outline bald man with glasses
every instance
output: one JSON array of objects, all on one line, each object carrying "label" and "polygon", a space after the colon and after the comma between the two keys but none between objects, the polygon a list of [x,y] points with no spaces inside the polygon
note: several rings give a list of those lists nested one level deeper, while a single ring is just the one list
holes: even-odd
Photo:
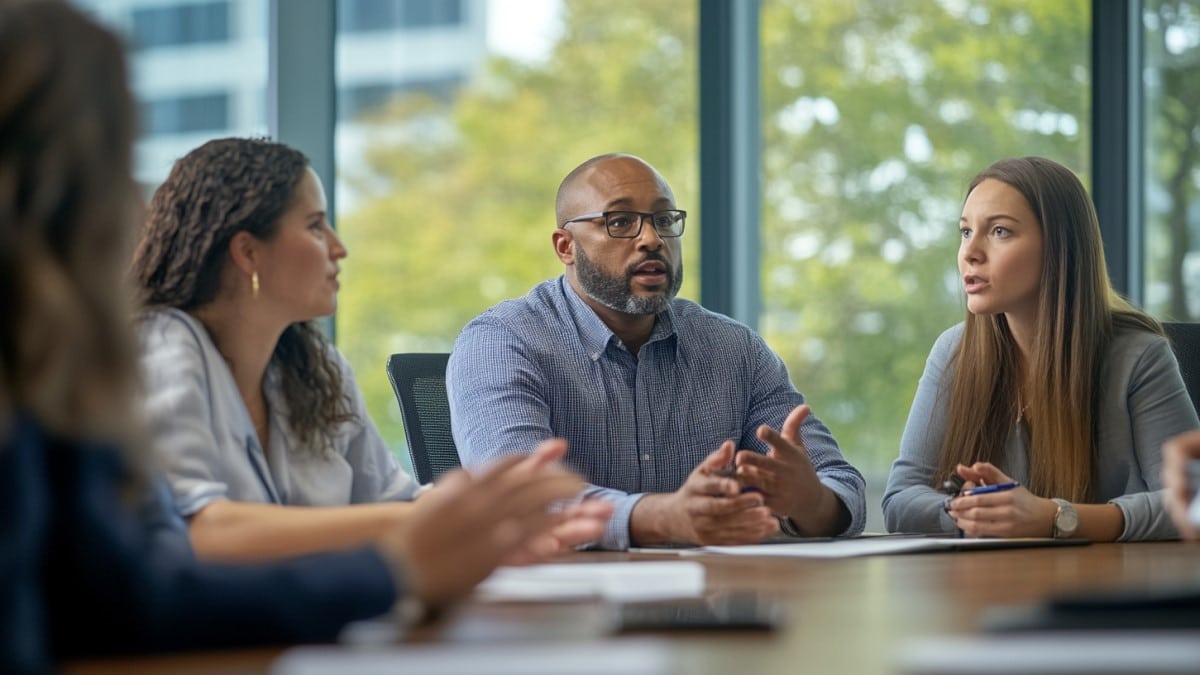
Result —
[{"label": "bald man with glasses", "polygon": [[599,546],[610,549],[667,544],[736,544],[757,542],[782,532],[794,536],[856,535],[865,522],[864,479],[843,457],[829,429],[815,417],[791,383],[784,362],[750,328],[676,296],[682,284],[683,267],[680,243],[688,214],[677,207],[670,186],[654,168],[634,155],[610,154],[589,159],[567,175],[558,189],[553,247],[566,273],[534,287],[527,296],[498,304],[471,321],[457,339],[448,365],[447,382],[454,436],[463,464],[478,467],[503,455],[521,453],[550,437],[564,437],[570,442],[566,462],[590,482],[586,496],[601,496],[617,505]]}]

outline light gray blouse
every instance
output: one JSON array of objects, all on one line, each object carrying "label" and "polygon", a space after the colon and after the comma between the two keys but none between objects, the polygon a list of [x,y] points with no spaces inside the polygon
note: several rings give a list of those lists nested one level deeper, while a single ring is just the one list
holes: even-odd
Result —
[{"label": "light gray blouse", "polygon": [[[1119,542],[1174,538],[1178,535],[1163,507],[1161,488],[1161,445],[1172,436],[1200,426],[1169,343],[1162,337],[1143,330],[1118,328],[1103,364],[1099,408],[1097,416],[1095,499],[1115,504],[1123,512],[1125,523]],[[883,512],[889,532],[954,533],[955,524],[941,507],[944,495],[930,487],[936,467],[941,437],[945,431],[948,400],[943,392],[954,373],[949,365],[964,332],[961,323],[945,331],[934,344],[919,384],[901,441],[900,456],[894,461],[883,501]],[[1014,425],[1000,469],[1021,483],[1028,482],[1028,435],[1024,428]]]},{"label": "light gray blouse", "polygon": [[323,453],[301,446],[287,423],[287,410],[275,369],[269,367],[263,387],[270,411],[269,446],[265,454],[227,363],[200,322],[183,311],[172,309],[151,313],[140,322],[141,358],[146,383],[146,411],[152,435],[151,444],[160,468],[165,472],[181,515],[191,516],[213,501],[223,499],[252,502],[320,506],[412,499],[420,487],[401,467],[371,421],[349,365],[335,348],[330,353],[341,369],[345,394],[356,419],[343,424],[336,432],[332,449]]}]

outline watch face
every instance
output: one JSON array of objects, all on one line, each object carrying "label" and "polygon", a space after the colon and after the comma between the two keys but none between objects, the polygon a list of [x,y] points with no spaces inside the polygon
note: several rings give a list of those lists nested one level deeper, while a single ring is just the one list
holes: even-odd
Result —
[{"label": "watch face", "polygon": [[1078,526],[1078,515],[1073,507],[1060,505],[1059,510],[1055,518],[1055,528],[1061,536],[1068,536],[1073,535]]}]

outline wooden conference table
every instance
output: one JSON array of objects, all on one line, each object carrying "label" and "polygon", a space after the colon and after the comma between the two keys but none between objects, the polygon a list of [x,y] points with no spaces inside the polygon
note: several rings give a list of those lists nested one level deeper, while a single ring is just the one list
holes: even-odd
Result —
[{"label": "wooden conference table", "polygon": [[[1168,542],[897,555],[831,560],[702,556],[686,558],[706,565],[708,591],[747,589],[784,601],[789,620],[774,633],[661,634],[682,662],[678,673],[856,673],[865,675],[895,672],[896,648],[915,638],[976,633],[985,610],[996,605],[1034,602],[1056,594],[1093,589],[1143,589],[1182,583],[1200,584],[1200,544]],[[415,641],[462,641],[512,639],[514,626],[525,626],[525,638],[556,639],[571,622],[570,611],[587,612],[587,606],[501,605],[468,602],[440,623],[413,636]],[[69,664],[65,672],[80,675],[103,673],[265,673],[281,648],[185,654]],[[639,553],[579,553],[567,561],[672,560],[677,556]]]}]

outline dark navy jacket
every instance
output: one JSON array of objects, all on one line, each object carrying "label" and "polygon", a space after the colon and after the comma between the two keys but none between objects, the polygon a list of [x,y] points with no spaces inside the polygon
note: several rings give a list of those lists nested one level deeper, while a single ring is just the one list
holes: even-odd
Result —
[{"label": "dark navy jacket", "polygon": [[184,527],[158,489],[141,512],[124,505],[122,490],[127,471],[119,453],[107,448],[53,439],[27,416],[17,415],[6,439],[0,440],[0,673],[44,672],[62,659],[119,653],[331,641],[346,623],[386,613],[398,595],[385,561],[372,548],[316,555],[263,565],[216,565],[196,562]]}]

